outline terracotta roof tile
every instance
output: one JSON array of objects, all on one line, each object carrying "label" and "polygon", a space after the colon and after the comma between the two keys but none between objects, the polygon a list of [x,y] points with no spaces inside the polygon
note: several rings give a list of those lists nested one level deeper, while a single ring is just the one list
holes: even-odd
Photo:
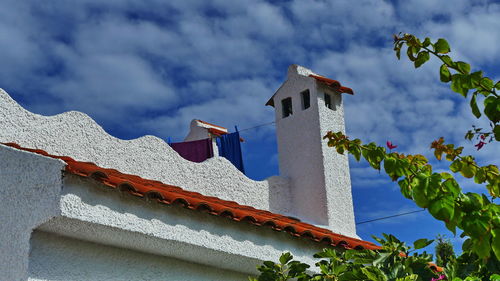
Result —
[{"label": "terracotta roof tile", "polygon": [[318,81],[323,83],[337,90],[341,93],[345,93],[349,94],[354,95],[354,93],[352,89],[347,87],[342,86],[339,81],[327,78],[322,76],[314,75],[312,75],[312,74],[308,76],[314,78]]},{"label": "terracotta roof tile", "polygon": [[228,132],[214,128],[208,128],[209,133],[210,133],[216,136],[220,136],[223,135],[228,134]]},{"label": "terracotta roof tile", "polygon": [[245,221],[258,226],[269,227],[277,231],[284,231],[294,236],[306,238],[318,242],[325,242],[333,246],[341,246],[348,249],[380,249],[380,247],[370,242],[352,238],[335,233],[331,231],[278,214],[229,201],[210,196],[205,196],[199,193],[185,190],[179,187],[165,184],[159,181],[144,179],[135,175],[125,174],[113,169],[102,168],[93,163],[77,161],[70,157],[50,155],[43,150],[24,148],[14,143],[3,143],[4,145],[54,158],[64,160],[67,164],[65,172],[94,180],[112,189],[124,191],[139,197],[144,197],[165,204],[179,204],[189,209],[205,212],[215,215],[229,218],[235,221]]}]

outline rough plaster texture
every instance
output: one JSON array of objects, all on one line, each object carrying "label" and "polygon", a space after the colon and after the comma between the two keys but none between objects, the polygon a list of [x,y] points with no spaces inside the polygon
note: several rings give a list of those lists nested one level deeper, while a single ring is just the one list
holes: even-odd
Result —
[{"label": "rough plaster texture", "polygon": [[[279,157],[280,175],[290,178],[292,198],[294,208],[291,213],[297,217],[313,223],[326,226],[333,231],[351,237],[357,238],[354,218],[348,160],[346,155],[338,155],[334,149],[328,147],[326,141],[321,138],[329,131],[344,131],[344,117],[341,95],[322,87],[314,78],[307,77],[314,72],[296,65],[289,67],[287,80],[274,95],[275,112]],[[282,115],[281,100],[292,97],[293,115],[283,118]],[[308,109],[303,110],[300,93],[306,89],[310,91],[311,104]],[[331,95],[334,106],[333,110],[326,107],[324,103],[324,94],[326,90]]]},{"label": "rough plaster texture", "polygon": [[64,280],[79,281],[106,280],[110,281],[137,280],[151,281],[156,280],[192,281],[196,280],[211,281],[224,281],[247,280],[248,274],[244,274],[186,262],[181,260],[148,254],[130,250],[102,245],[55,235],[39,231],[34,231],[31,241],[31,252],[29,268],[29,280],[38,281],[60,281]]},{"label": "rough plaster texture", "polygon": [[59,199],[62,186],[62,170],[65,164],[61,161],[0,145],[0,280],[26,280],[27,276],[30,234],[33,229],[53,217],[59,215]]},{"label": "rough plaster texture", "polygon": [[43,149],[52,154],[69,156],[81,161],[91,161],[102,167],[113,168],[128,173],[182,187],[187,190],[198,192],[262,209],[284,214],[288,214],[290,206],[289,184],[286,179],[279,177],[272,177],[262,181],[254,181],[248,178],[237,169],[226,159],[222,157],[211,158],[201,163],[196,163],[185,160],[180,156],[164,141],[154,136],[146,136],[132,140],[121,140],[108,134],[88,116],[79,112],[68,112],[53,116],[41,116],[27,111],[20,106],[4,91],[0,88],[0,142],[15,142],[24,147]]},{"label": "rough plaster texture", "polygon": [[242,274],[256,274],[256,266],[266,260],[276,260],[282,252],[290,251],[301,260],[313,264],[312,254],[321,250],[322,245],[302,238],[296,238],[286,233],[277,232],[270,229],[240,222],[235,222],[228,219],[182,208],[178,206],[165,206],[132,196],[127,193],[123,194],[115,190],[110,190],[92,181],[68,174],[64,180],[64,186],[60,204],[62,216],[51,220],[40,227],[39,230],[77,239],[115,247],[128,249],[161,256],[173,257],[194,263],[232,271],[237,270]]},{"label": "rough plaster texture", "polygon": [[[312,254],[321,250],[322,244],[266,228],[182,208],[178,206],[166,206],[108,188],[90,179],[86,179],[70,174],[61,175],[64,165],[62,161],[0,145],[0,199],[2,203],[0,207],[0,274],[1,280],[27,280],[29,272],[30,280],[114,280],[122,280],[126,276],[125,280],[246,280],[238,278],[256,274],[256,266],[266,260],[276,260],[282,252],[289,251],[302,260],[313,265]],[[34,228],[38,229],[31,240],[30,252],[30,237]],[[201,271],[207,276],[200,278]]]}]

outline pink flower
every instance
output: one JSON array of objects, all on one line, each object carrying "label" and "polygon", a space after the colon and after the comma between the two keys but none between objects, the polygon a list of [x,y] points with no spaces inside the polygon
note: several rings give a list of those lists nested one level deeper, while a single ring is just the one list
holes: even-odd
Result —
[{"label": "pink flower", "polygon": [[446,276],[445,275],[441,275],[437,278],[432,278],[431,281],[437,281],[446,279]]},{"label": "pink flower", "polygon": [[397,145],[393,145],[391,141],[387,141],[386,143],[387,147],[391,150],[397,148]]},{"label": "pink flower", "polygon": [[480,150],[486,143],[487,142],[479,141],[480,142],[476,144],[475,147],[477,147],[477,150]]},{"label": "pink flower", "polygon": [[485,140],[486,138],[486,136],[484,135],[482,135],[480,136],[481,140]]}]

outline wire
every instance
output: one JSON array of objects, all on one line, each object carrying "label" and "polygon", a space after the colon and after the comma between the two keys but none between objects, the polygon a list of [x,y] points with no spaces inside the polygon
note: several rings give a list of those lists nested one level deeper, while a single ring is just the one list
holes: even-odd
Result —
[{"label": "wire", "polygon": [[416,213],[421,212],[426,210],[424,209],[420,210],[418,210],[402,213],[389,216],[378,218],[370,220],[359,222],[355,224],[357,225],[372,222],[387,219],[402,216],[414,213]]},{"label": "wire", "polygon": [[265,126],[274,124],[275,123],[277,122],[275,121],[267,123],[266,123],[255,126],[252,127],[239,130],[239,132],[245,131],[248,130],[254,129]]}]

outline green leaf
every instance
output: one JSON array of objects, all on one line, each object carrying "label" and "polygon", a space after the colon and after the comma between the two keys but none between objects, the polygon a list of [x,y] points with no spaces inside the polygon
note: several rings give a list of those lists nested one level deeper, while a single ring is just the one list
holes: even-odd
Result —
[{"label": "green leaf", "polygon": [[380,170],[380,164],[381,162],[384,158],[385,154],[383,150],[383,148],[376,148],[378,149],[371,150],[367,152],[367,157],[365,157],[369,164],[374,168],[378,170]]},{"label": "green leaf", "polygon": [[445,180],[442,184],[442,188],[447,192],[451,194],[455,197],[458,196],[461,191],[461,189],[460,187],[454,178],[452,178]]},{"label": "green leaf", "polygon": [[490,78],[486,77],[485,77],[481,79],[480,83],[481,85],[489,90],[491,90],[494,86],[493,82]]},{"label": "green leaf", "polygon": [[484,111],[485,115],[493,122],[495,123],[500,121],[500,97],[490,96],[484,100],[484,107],[485,105]]},{"label": "green leaf", "polygon": [[464,137],[466,139],[470,141],[474,137],[474,133],[470,130],[469,130]]},{"label": "green leaf", "polygon": [[475,165],[464,163],[464,164],[461,169],[460,172],[462,175],[463,176],[467,178],[472,178],[476,174],[477,168]]},{"label": "green leaf", "polygon": [[445,54],[451,51],[448,43],[445,39],[439,38],[435,44],[434,43],[434,48],[435,52]]},{"label": "green leaf", "polygon": [[442,196],[432,201],[429,205],[428,209],[432,216],[437,219],[440,220],[444,221],[448,221],[453,217],[455,204],[454,199],[452,196]]},{"label": "green leaf", "polygon": [[451,74],[449,70],[447,65],[446,64],[442,64],[440,68],[440,78],[441,82],[447,83],[447,82],[451,81]]},{"label": "green leaf", "polygon": [[293,259],[293,255],[292,257],[291,253],[287,252],[281,255],[279,259],[280,263],[284,265],[285,264],[286,264]]},{"label": "green leaf", "polygon": [[378,268],[374,267],[365,267],[361,268],[362,271],[366,276],[369,280],[376,281],[386,281],[387,279],[387,278],[383,272]]},{"label": "green leaf", "polygon": [[472,246],[472,239],[469,238],[465,240],[462,245],[462,251],[466,252],[470,251],[470,250]]},{"label": "green leaf", "polygon": [[456,234],[456,226],[457,226],[455,222],[453,221],[455,220],[450,220],[452,221],[445,222],[445,225],[447,229],[451,231],[455,236]]},{"label": "green leaf", "polygon": [[488,233],[488,229],[489,225],[488,220],[490,220],[486,217],[477,215],[465,215],[463,221],[462,226],[467,235],[468,235],[472,238],[476,238],[481,237]]},{"label": "green leaf", "polygon": [[453,66],[454,64],[454,63],[450,57],[446,55],[442,55],[441,58],[448,66]]},{"label": "green leaf", "polygon": [[470,65],[462,61],[457,61],[456,63],[456,67],[460,73],[461,72],[463,74],[469,74],[470,70]]},{"label": "green leaf", "polygon": [[418,206],[424,208],[428,206],[429,202],[428,197],[427,199],[426,193],[428,185],[428,180],[426,179],[419,179],[415,178],[413,181],[412,195],[413,199]]},{"label": "green leaf", "polygon": [[349,148],[349,152],[353,155],[357,162],[358,161],[359,163],[361,155],[361,150],[359,146],[355,145],[354,146],[350,146]]},{"label": "green leaf", "polygon": [[455,173],[461,170],[463,163],[462,165],[462,161],[457,159],[458,160],[453,161],[451,165],[450,166],[450,170]]},{"label": "green leaf", "polygon": [[472,73],[471,72],[470,77],[472,85],[474,88],[478,87],[482,78],[482,71],[477,71]]},{"label": "green leaf", "polygon": [[[500,229],[497,228],[492,230],[492,237],[493,235],[492,242],[492,249],[494,253],[497,258],[497,260],[500,260]],[[499,277],[500,279],[500,276]]]},{"label": "green leaf", "polygon": [[494,129],[493,130],[493,131],[495,138],[496,141],[500,141],[500,125],[495,125]]},{"label": "green leaf", "polygon": [[484,169],[483,168],[479,168],[476,173],[474,177],[474,182],[480,184],[486,181],[486,173]]},{"label": "green leaf", "polygon": [[428,47],[431,43],[431,41],[429,37],[426,37],[422,44],[423,47]]},{"label": "green leaf", "polygon": [[453,91],[458,93],[466,97],[468,90],[467,88],[464,88],[464,85],[466,85],[469,83],[465,83],[467,78],[463,75],[461,74],[455,74],[451,76],[451,88]]},{"label": "green leaf", "polygon": [[270,261],[264,261],[263,263],[266,267],[270,268],[274,268],[276,265],[274,262]]},{"label": "green leaf", "polygon": [[411,188],[409,185],[409,183],[408,179],[405,178],[399,181],[398,182],[399,187],[400,185],[400,190],[404,197],[408,199],[412,199],[412,195]]},{"label": "green leaf", "polygon": [[416,56],[415,58],[414,55],[412,51],[412,49],[413,48],[409,47],[407,49],[407,54],[408,58],[412,61],[415,61],[416,60]]},{"label": "green leaf", "polygon": [[426,247],[432,243],[434,242],[434,240],[430,240],[423,238],[425,239],[419,239],[414,242],[414,249],[421,249]]},{"label": "green leaf", "polygon": [[472,111],[472,112],[476,118],[479,118],[481,116],[481,112],[480,112],[477,104],[476,99],[477,92],[473,94],[471,99],[470,104]]},{"label": "green leaf", "polygon": [[476,239],[474,244],[473,242],[474,252],[478,254],[479,258],[483,258],[491,256],[490,255],[491,247],[490,243],[489,235],[481,237],[483,239]]},{"label": "green leaf", "polygon": [[423,64],[430,59],[430,56],[428,52],[427,51],[423,51],[418,54],[417,58],[414,63],[415,68],[417,68],[421,66]]}]

